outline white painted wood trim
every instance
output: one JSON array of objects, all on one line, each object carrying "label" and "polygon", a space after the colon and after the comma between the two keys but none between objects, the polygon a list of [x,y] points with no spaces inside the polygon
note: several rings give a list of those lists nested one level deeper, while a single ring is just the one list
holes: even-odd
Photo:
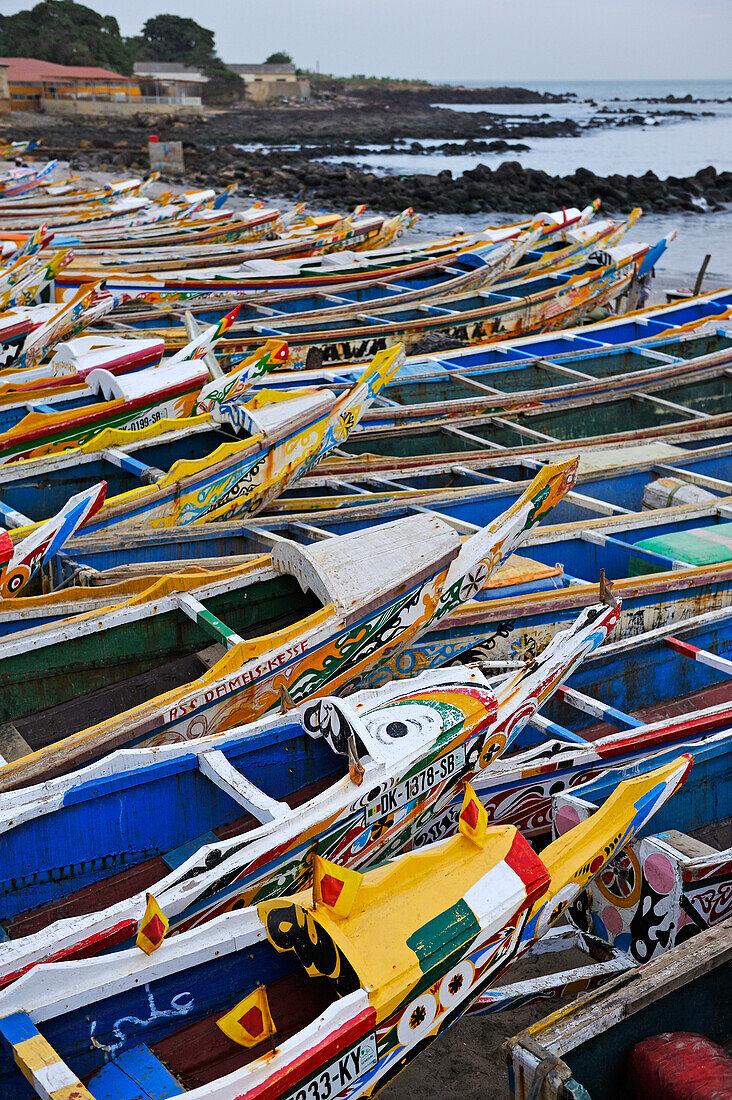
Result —
[{"label": "white painted wood trim", "polygon": [[240,804],[262,824],[288,817],[292,811],[287,804],[271,798],[244,777],[228,760],[221,750],[215,749],[199,755],[198,762],[199,770],[218,787]]}]

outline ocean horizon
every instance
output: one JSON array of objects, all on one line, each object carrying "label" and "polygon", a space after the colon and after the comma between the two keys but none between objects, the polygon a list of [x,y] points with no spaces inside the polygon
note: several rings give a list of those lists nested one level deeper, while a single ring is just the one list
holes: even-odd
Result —
[{"label": "ocean horizon", "polygon": [[[444,86],[489,87],[508,86],[558,94],[574,92],[577,99],[566,103],[470,104],[441,103],[437,94],[432,103],[454,111],[488,111],[520,127],[521,121],[546,116],[557,119],[572,118],[584,127],[605,108],[615,111],[631,111],[646,117],[643,125],[582,128],[578,136],[521,138],[517,132],[516,141],[529,146],[529,150],[447,154],[429,147],[441,145],[445,139],[418,139],[425,152],[411,152],[409,136],[391,147],[374,145],[359,154],[323,158],[336,162],[350,162],[378,174],[436,174],[447,169],[456,177],[482,163],[493,169],[508,159],[555,176],[566,176],[583,167],[601,177],[615,174],[641,176],[650,170],[661,178],[690,176],[711,165],[718,171],[732,171],[732,80],[635,80],[541,81],[536,80],[443,82]],[[680,279],[688,279],[697,271],[706,252],[713,252],[708,278],[732,283],[732,211],[699,214],[645,215],[632,236],[655,240],[677,227],[680,236],[664,257],[662,268]],[[481,217],[430,215],[421,224],[431,232],[449,232],[454,224],[478,229]],[[669,95],[713,101],[699,104],[650,104],[648,99],[661,99]],[[690,117],[667,113],[679,110],[698,114],[712,110],[713,116]],[[645,108],[664,114],[646,114]]]}]

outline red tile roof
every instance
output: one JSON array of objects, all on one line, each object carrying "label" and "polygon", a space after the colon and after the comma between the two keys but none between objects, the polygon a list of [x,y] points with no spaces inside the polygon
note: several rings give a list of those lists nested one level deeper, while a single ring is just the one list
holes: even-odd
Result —
[{"label": "red tile roof", "polygon": [[66,66],[31,58],[1,57],[0,65],[7,66],[6,75],[9,83],[26,83],[59,82],[77,79],[94,79],[119,82],[128,82],[135,79],[98,67],[76,66]]}]

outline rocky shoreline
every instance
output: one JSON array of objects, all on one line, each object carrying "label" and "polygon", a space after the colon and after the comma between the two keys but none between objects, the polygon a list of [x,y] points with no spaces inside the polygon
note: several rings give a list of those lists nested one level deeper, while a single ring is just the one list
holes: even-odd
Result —
[{"label": "rocky shoreline", "polygon": [[[581,126],[574,118],[513,117],[490,112],[490,103],[573,102],[575,97],[543,95],[526,89],[481,89],[410,87],[386,90],[378,85],[356,88],[320,81],[317,99],[302,104],[250,106],[188,118],[142,116],[68,119],[19,112],[0,124],[1,139],[42,138],[42,154],[69,161],[76,170],[144,173],[147,167],[147,137],[152,130],[162,139],[183,141],[186,177],[172,180],[196,186],[220,186],[237,181],[245,194],[304,202],[326,209],[340,209],[362,202],[383,212],[395,212],[410,206],[424,213],[476,214],[492,210],[523,212],[579,205],[599,196],[605,211],[616,213],[640,204],[648,213],[713,212],[732,202],[732,174],[708,167],[690,177],[661,179],[655,174],[598,176],[584,168],[556,177],[508,159],[491,168],[482,162],[455,178],[450,172],[378,175],[351,162],[337,162],[337,158],[367,156],[371,146],[378,145],[381,153],[511,156],[530,147],[531,138],[575,137],[590,127],[641,125],[645,117],[628,108],[599,112]],[[442,101],[485,104],[486,110],[460,112],[433,106],[438,95]]]}]

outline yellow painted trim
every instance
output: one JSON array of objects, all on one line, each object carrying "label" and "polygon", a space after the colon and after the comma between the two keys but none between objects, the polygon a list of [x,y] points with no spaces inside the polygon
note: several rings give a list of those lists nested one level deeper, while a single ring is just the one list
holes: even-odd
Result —
[{"label": "yellow painted trim", "polygon": [[109,447],[154,439],[169,432],[193,428],[210,422],[211,418],[207,413],[195,416],[176,418],[164,418],[145,428],[133,431],[115,428],[108,428],[104,429],[78,448],[82,453],[88,454]]},{"label": "yellow painted trim", "polygon": [[376,1010],[379,1022],[385,1020],[404,996],[404,990],[417,984],[423,975],[417,956],[407,945],[408,938],[455,903],[488,871],[506,858],[518,831],[512,826],[496,826],[489,829],[484,849],[460,835],[416,851],[365,873],[348,916],[339,919],[327,907],[314,904],[311,890],[301,892],[290,897],[263,902],[258,907],[259,916],[266,924],[266,915],[271,909],[294,903],[302,911],[303,919],[321,927],[352,965]]}]

